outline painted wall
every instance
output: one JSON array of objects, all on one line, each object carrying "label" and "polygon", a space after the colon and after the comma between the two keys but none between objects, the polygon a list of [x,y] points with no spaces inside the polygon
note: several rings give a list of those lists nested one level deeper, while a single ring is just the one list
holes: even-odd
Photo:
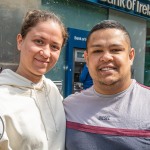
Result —
[{"label": "painted wall", "polygon": [[38,0],[12,0],[14,1],[6,0],[0,0],[0,67],[5,68],[10,68],[14,70],[15,70],[18,64],[19,60],[19,52],[17,51],[16,44],[16,37],[20,30],[22,19],[25,13],[28,9],[34,9],[39,7],[40,3]]},{"label": "painted wall", "polygon": [[109,10],[109,19],[117,20],[118,21],[124,25],[130,34],[132,42],[132,47],[136,48],[135,49],[135,58],[133,66],[134,72],[134,78],[139,82],[143,84],[144,82],[144,72],[145,58],[146,36],[146,22],[145,20],[138,17],[132,16],[127,14],[112,10]]}]

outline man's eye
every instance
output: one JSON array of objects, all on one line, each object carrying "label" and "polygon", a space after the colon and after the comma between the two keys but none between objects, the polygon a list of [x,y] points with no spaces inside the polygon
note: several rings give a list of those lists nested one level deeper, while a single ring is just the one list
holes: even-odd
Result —
[{"label": "man's eye", "polygon": [[101,50],[94,50],[94,53],[100,53],[104,51]]},{"label": "man's eye", "polygon": [[111,51],[116,53],[121,51],[121,49],[112,49]]}]

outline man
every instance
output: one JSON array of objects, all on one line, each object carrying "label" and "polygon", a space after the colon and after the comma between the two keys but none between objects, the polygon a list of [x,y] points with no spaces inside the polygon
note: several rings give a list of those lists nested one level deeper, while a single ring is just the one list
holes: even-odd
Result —
[{"label": "man", "polygon": [[89,73],[88,68],[86,64],[87,63],[85,63],[81,72],[80,77],[79,75],[79,80],[82,84],[83,82],[83,89],[86,89],[92,86],[93,85],[93,81]]},{"label": "man", "polygon": [[131,78],[131,67],[133,63],[135,52],[134,48],[131,48],[131,39],[126,29],[118,22],[111,20],[106,20],[94,26],[87,37],[87,49],[84,54],[85,59],[91,76],[93,80],[93,85],[92,87],[77,94],[72,95],[65,99],[64,104],[67,118],[66,147],[67,150],[150,150],[150,89],[141,85]]}]

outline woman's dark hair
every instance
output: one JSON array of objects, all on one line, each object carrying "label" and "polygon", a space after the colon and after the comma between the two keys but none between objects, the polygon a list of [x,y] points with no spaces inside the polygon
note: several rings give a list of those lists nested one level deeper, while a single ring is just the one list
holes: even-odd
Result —
[{"label": "woman's dark hair", "polygon": [[62,46],[64,46],[64,44],[65,44],[68,37],[68,34],[66,29],[64,25],[58,16],[56,15],[52,12],[50,12],[42,10],[34,10],[32,11],[28,11],[25,16],[23,20],[23,21],[20,33],[21,33],[21,34],[24,39],[27,34],[31,29],[31,28],[36,26],[39,22],[43,22],[49,20],[51,20],[59,24],[61,28],[62,32],[63,40],[63,44]]}]

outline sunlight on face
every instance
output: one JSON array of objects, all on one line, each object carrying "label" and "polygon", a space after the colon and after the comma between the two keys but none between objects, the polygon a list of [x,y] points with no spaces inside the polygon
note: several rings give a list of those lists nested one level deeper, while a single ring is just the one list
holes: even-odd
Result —
[{"label": "sunlight on face", "polygon": [[21,52],[20,57],[20,64],[18,69],[18,73],[27,78],[33,81],[35,77],[36,78],[41,78],[41,76],[51,69],[56,63],[59,57],[62,46],[63,41],[62,32],[60,26],[56,23],[52,21],[44,21],[46,22],[41,22],[39,23],[28,32],[24,39],[23,39],[21,35],[19,34],[17,38],[18,44],[18,48],[20,51]]},{"label": "sunlight on face", "polygon": [[131,73],[130,72],[131,66],[133,62],[134,56],[134,49],[129,49],[129,43],[127,39],[121,30],[115,29],[104,29],[102,30],[98,30],[92,33],[87,46],[87,51],[85,54],[85,58],[87,62],[89,70],[90,73],[93,79],[95,86],[103,89],[105,87],[108,91],[108,88],[117,86],[121,86],[124,87],[124,85],[128,85],[131,81],[130,82],[130,77]]}]

